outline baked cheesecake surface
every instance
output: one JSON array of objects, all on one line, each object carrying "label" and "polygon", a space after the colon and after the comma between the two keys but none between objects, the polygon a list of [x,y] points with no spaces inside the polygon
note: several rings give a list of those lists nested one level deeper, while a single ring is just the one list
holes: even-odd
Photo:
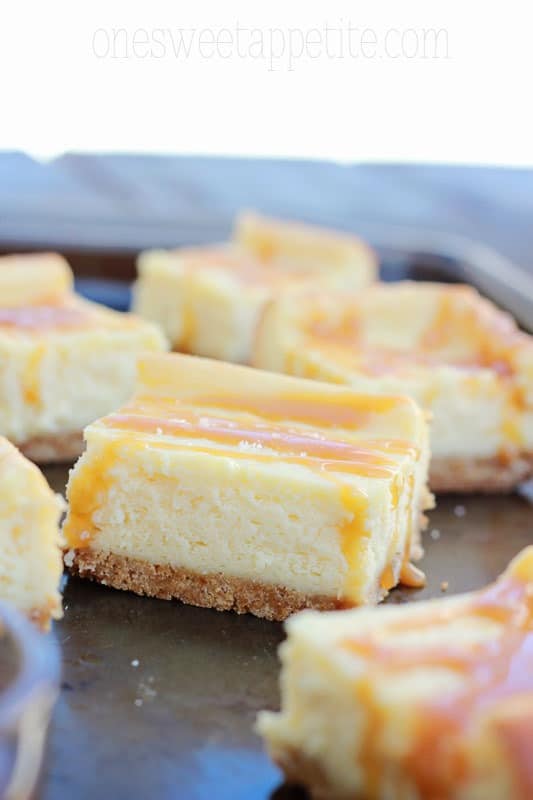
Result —
[{"label": "baked cheesecake surface", "polygon": [[68,264],[57,254],[0,257],[0,432],[20,447],[28,456],[37,461],[63,460],[76,457],[81,451],[83,427],[124,401],[134,389],[136,356],[141,352],[165,349],[165,340],[157,328],[131,315],[121,314],[82,299],[72,292],[72,275]]},{"label": "baked cheesecake surface", "polygon": [[33,619],[42,627],[47,628],[51,619],[62,616],[59,584],[63,566],[60,544],[59,521],[64,502],[52,492],[41,472],[4,438],[0,436],[0,599],[13,605]]},{"label": "baked cheesecake surface", "polygon": [[396,284],[377,284],[351,296],[337,293],[308,293],[306,298],[282,298],[271,304],[264,316],[256,342],[254,362],[259,367],[353,386],[357,391],[406,392],[431,412],[432,461],[430,471],[430,487],[437,491],[487,491],[508,490],[531,474],[533,465],[533,339],[518,330],[513,320],[468,286],[405,282]]},{"label": "baked cheesecake surface", "polygon": [[117,587],[166,598],[175,597],[194,604],[251,613],[280,620],[296,609],[310,606],[322,608],[376,602],[401,580],[411,583],[422,579],[409,560],[420,555],[419,534],[422,512],[430,502],[426,484],[428,458],[427,425],[422,411],[406,397],[358,395],[351,390],[173,353],[141,360],[136,394],[129,404],[86,428],[86,451],[71,473],[68,488],[69,510],[64,529],[69,549],[65,561],[75,571]]},{"label": "baked cheesecake surface", "polygon": [[376,800],[526,800],[533,797],[533,772],[531,768],[531,744],[533,733],[533,548],[528,548],[517,557],[495,584],[475,593],[417,604],[321,614],[306,612],[293,617],[287,625],[288,640],[282,645],[282,711],[278,714],[263,711],[257,724],[271,754],[290,780],[306,784],[314,797],[335,800],[361,797]]},{"label": "baked cheesecake surface", "polygon": [[242,214],[237,221],[232,241],[222,245],[179,249],[171,251],[155,250],[142,253],[138,262],[139,277],[134,292],[134,308],[140,315],[161,325],[174,349],[209,357],[238,362],[248,362],[258,322],[265,305],[272,297],[315,284],[326,286],[357,289],[374,280],[377,271],[375,256],[365,244],[355,237],[306,226],[272,220],[253,214]]}]

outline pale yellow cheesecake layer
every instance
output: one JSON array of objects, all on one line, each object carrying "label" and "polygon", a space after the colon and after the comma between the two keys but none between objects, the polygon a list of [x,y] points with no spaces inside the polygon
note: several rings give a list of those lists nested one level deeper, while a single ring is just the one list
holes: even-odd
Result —
[{"label": "pale yellow cheesecake layer", "polygon": [[118,313],[82,299],[71,291],[72,275],[66,262],[59,255],[44,254],[29,256],[9,256],[0,258],[0,432],[19,446],[30,449],[33,442],[42,448],[56,439],[61,457],[61,444],[74,434],[79,434],[87,424],[124,401],[133,391],[137,356],[146,351],[158,351],[166,348],[164,337],[156,327],[131,315]]},{"label": "pale yellow cheesecake layer", "polygon": [[531,473],[533,462],[533,338],[518,331],[514,321],[469,287],[406,282],[397,284],[377,284],[354,295],[310,293],[305,297],[280,299],[270,305],[260,327],[253,361],[258,367],[352,386],[357,391],[390,393],[404,391],[431,412],[431,443],[432,447],[431,486],[436,490],[508,489]]},{"label": "pale yellow cheesecake layer", "polygon": [[280,765],[289,780],[306,784],[314,799],[345,800],[362,797],[374,800],[524,800],[533,796],[530,750],[533,733],[533,548],[525,549],[494,584],[478,592],[406,606],[385,606],[375,609],[328,613],[305,612],[293,617],[287,625],[288,640],[281,647],[282,672],[281,676],[282,706],[280,713],[262,712],[257,726],[273,759]]},{"label": "pale yellow cheesecake layer", "polygon": [[42,627],[47,627],[51,618],[57,618],[62,615],[59,585],[63,567],[60,545],[59,520],[63,507],[63,500],[53,493],[39,469],[25,458],[4,437],[0,438],[0,600],[10,603],[33,619]]},{"label": "pale yellow cheesecake layer", "polygon": [[314,285],[356,290],[374,280],[377,272],[376,259],[369,247],[356,237],[309,226],[286,223],[249,213],[238,216],[232,241],[221,245],[164,250],[145,251],[138,259],[139,278],[134,290],[134,310],[142,316],[160,324],[175,350],[236,362],[249,362],[257,326],[265,305],[275,296]]},{"label": "pale yellow cheesecake layer", "polygon": [[[197,576],[215,576],[300,594],[300,605],[313,605],[313,598],[334,605],[375,602],[400,580],[413,581],[409,558],[419,555],[420,514],[430,501],[426,486],[428,458],[427,425],[423,414],[408,397],[363,396],[346,389],[177,354],[141,359],[137,391],[130,404],[86,428],[86,451],[71,473],[68,488],[69,510],[64,530],[72,562],[86,550],[186,571]],[[264,616],[287,616],[281,610]]]}]

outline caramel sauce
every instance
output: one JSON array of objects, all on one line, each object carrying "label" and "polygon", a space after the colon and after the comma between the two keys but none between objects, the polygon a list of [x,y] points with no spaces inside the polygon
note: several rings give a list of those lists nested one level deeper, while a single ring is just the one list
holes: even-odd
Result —
[{"label": "caramel sauce", "polygon": [[[224,446],[222,450],[207,446],[187,446],[188,450],[216,455],[225,454],[231,457],[277,464],[282,453],[284,462],[303,466],[330,476],[333,481],[338,482],[334,475],[343,473],[369,478],[389,479],[395,474],[395,461],[386,455],[387,449],[391,452],[405,452],[405,444],[401,442],[369,442],[360,447],[354,447],[342,442],[303,435],[281,429],[269,430],[260,425],[244,427],[228,421],[204,416],[199,417],[189,410],[183,409],[184,419],[171,421],[132,415],[112,415],[104,420],[103,424],[115,430],[123,430],[145,434],[163,435],[216,442]],[[356,490],[351,486],[341,487],[344,506],[354,512],[346,498]],[[168,442],[164,446],[175,449],[176,443]],[[269,448],[274,454],[261,452],[262,447]],[[228,449],[240,446],[246,446],[243,450]]]},{"label": "caramel sauce", "polygon": [[[411,562],[412,553],[413,517],[409,517],[408,528],[400,569],[398,581],[396,579],[393,564],[397,549],[398,535],[398,525],[391,541],[387,556],[387,563],[381,575],[380,582],[380,587],[385,593],[395,586],[398,582],[410,588],[423,588],[426,584],[426,577],[422,570],[414,566]],[[399,480],[401,476],[397,475],[392,485],[392,495],[393,507],[397,507],[399,500]],[[414,475],[410,474],[407,479],[409,496],[408,507],[412,509],[414,490]],[[398,495],[395,500],[395,485]]]},{"label": "caramel sauce", "polygon": [[304,459],[320,459],[323,463],[334,462],[352,464],[355,472],[360,465],[365,472],[368,467],[373,477],[390,477],[397,463],[386,453],[400,455],[411,453],[415,455],[416,451],[409,443],[398,440],[364,440],[356,446],[343,441],[327,438],[318,434],[312,435],[286,427],[270,426],[254,421],[239,422],[196,412],[184,407],[174,410],[177,417],[172,419],[135,413],[112,414],[103,420],[103,424],[111,428],[142,433],[207,440],[231,446],[242,444],[254,445],[249,454],[260,455],[260,448],[265,447],[276,452],[298,455]]},{"label": "caramel sauce", "polygon": [[182,328],[181,335],[179,339],[179,345],[182,351],[186,353],[192,353],[194,350],[194,342],[197,328],[195,315],[192,308],[185,302],[182,313]]},{"label": "caramel sauce", "polygon": [[[330,353],[333,360],[373,377],[380,377],[396,373],[403,374],[414,368],[428,368],[446,365],[471,372],[489,369],[497,375],[505,398],[504,418],[501,427],[501,435],[504,442],[501,454],[503,458],[508,449],[520,450],[525,444],[522,415],[526,407],[523,389],[515,385],[516,373],[516,355],[521,347],[527,346],[527,341],[509,316],[494,310],[476,297],[469,299],[470,290],[461,289],[441,294],[434,319],[414,349],[407,352],[394,349],[371,347],[365,344],[362,326],[358,320],[357,305],[351,305],[337,323],[332,325],[330,315],[318,306],[310,309],[305,331],[310,346]],[[468,353],[452,355],[456,342],[468,343]],[[435,396],[429,388],[422,401],[430,408]]]},{"label": "caramel sauce", "polygon": [[40,389],[40,382],[39,368],[46,351],[44,345],[37,345],[30,354],[22,374],[22,388],[24,399],[29,405],[38,406],[41,400]]},{"label": "caramel sauce", "polygon": [[400,582],[405,586],[412,588],[423,588],[426,584],[426,577],[422,570],[413,565],[410,561],[404,559],[400,573]]},{"label": "caramel sauce", "polygon": [[380,579],[380,587],[383,591],[387,592],[396,585],[397,582],[394,573],[393,567],[391,563],[388,563],[383,572]]},{"label": "caramel sauce", "polygon": [[91,320],[91,316],[85,310],[64,304],[55,305],[36,305],[20,307],[0,308],[0,328],[4,328],[25,331],[44,331],[52,329],[67,329],[78,328],[88,324]]},{"label": "caramel sauce", "polygon": [[[474,305],[460,303],[460,294],[466,294],[464,289],[444,292],[440,298],[435,316],[415,347],[407,350],[368,345],[365,341],[364,325],[359,318],[357,303],[348,307],[338,320],[332,324],[331,314],[317,306],[309,310],[304,330],[311,343],[319,347],[326,345],[336,349],[350,352],[360,368],[370,375],[379,376],[414,365],[431,366],[446,364],[469,370],[490,368],[503,377],[511,377],[514,373],[512,358],[514,349],[521,338],[513,323],[504,314],[491,314],[483,307],[478,307],[477,297]],[[469,353],[453,356],[450,352],[458,342],[469,344]]]},{"label": "caramel sauce", "polygon": [[406,404],[405,397],[378,395],[366,395],[326,393],[319,396],[311,391],[276,396],[246,395],[205,395],[194,397],[194,404],[258,416],[268,420],[294,422],[323,427],[336,427],[354,430],[365,427],[372,416],[384,413]]},{"label": "caramel sauce", "polygon": [[[460,787],[468,781],[472,768],[469,735],[475,736],[475,722],[484,718],[491,720],[510,754],[520,798],[528,800],[533,796],[533,771],[531,767],[530,748],[533,735],[533,716],[530,711],[516,717],[506,715],[501,704],[523,694],[531,702],[533,687],[533,594],[531,580],[533,573],[533,549],[529,548],[496,583],[473,595],[463,605],[439,608],[435,606],[417,618],[391,621],[379,640],[371,634],[343,641],[347,649],[368,662],[365,676],[356,683],[357,698],[367,708],[368,720],[361,756],[370,797],[381,797],[380,756],[380,739],[384,732],[383,710],[374,697],[374,679],[377,672],[393,681],[395,674],[419,668],[441,668],[461,676],[461,686],[428,701],[417,703],[414,739],[403,761],[403,770],[423,800],[451,800],[460,795]],[[492,640],[465,647],[424,643],[423,634],[466,616],[488,620],[500,625],[500,632]],[[420,631],[421,645],[395,646],[389,644],[392,633]]]},{"label": "caramel sauce", "polygon": [[96,532],[96,527],[93,521],[93,515],[98,509],[103,499],[111,487],[113,479],[112,470],[117,461],[118,442],[114,441],[107,444],[98,455],[83,463],[78,471],[71,472],[68,488],[67,498],[69,502],[69,510],[63,528],[63,534],[69,548],[84,548],[89,547]]},{"label": "caramel sauce", "polygon": [[344,346],[358,343],[361,336],[361,325],[354,307],[347,307],[336,322],[334,326],[331,325],[331,320],[330,313],[324,309],[320,310],[315,310],[307,327],[307,332],[309,336],[318,340],[326,340],[333,344],[337,344]]}]

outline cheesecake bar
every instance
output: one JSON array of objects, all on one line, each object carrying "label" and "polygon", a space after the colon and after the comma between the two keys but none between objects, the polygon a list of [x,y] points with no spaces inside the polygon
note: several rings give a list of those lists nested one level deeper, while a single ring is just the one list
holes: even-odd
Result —
[{"label": "cheesecake bar", "polygon": [[425,485],[429,457],[425,416],[410,398],[360,395],[348,389],[179,354],[169,354],[141,359],[136,395],[126,406],[86,428],[86,451],[71,472],[67,492],[69,508],[64,528],[68,549],[65,561],[72,571],[114,587],[221,610],[231,609],[278,620],[303,607],[329,608],[380,601],[397,582],[420,584],[422,574],[409,562],[420,555],[421,513],[431,501]]},{"label": "cheesecake bar", "polygon": [[13,605],[31,618],[41,627],[47,628],[51,619],[62,616],[59,586],[63,565],[60,544],[59,519],[64,505],[62,499],[53,493],[39,469],[29,461],[10,443],[4,438],[0,438],[0,600]]},{"label": "cheesecake bar", "polygon": [[165,349],[164,336],[156,327],[131,315],[119,313],[82,299],[72,291],[72,274],[66,261],[56,253],[0,257],[0,433],[10,439],[29,457],[39,463],[75,459],[82,450],[82,431],[87,424],[122,403],[132,392],[135,380],[135,364],[138,353]]},{"label": "cheesecake bar", "polygon": [[276,295],[313,284],[356,290],[374,280],[376,273],[376,259],[369,247],[354,236],[265,218],[252,214],[244,214],[238,218],[231,243],[212,246],[148,251],[141,254],[138,261],[139,276],[134,292],[134,310],[140,315],[161,325],[174,350],[230,361],[248,363],[257,325],[265,305]]},{"label": "cheesecake bar", "polygon": [[519,331],[513,320],[469,287],[445,284],[403,282],[396,284],[376,284],[354,295],[315,292],[296,299],[287,297],[277,300],[266,310],[257,338],[253,363],[262,368],[349,385],[362,392],[408,393],[432,414],[430,484],[433,491],[507,491],[533,473],[533,338]]},{"label": "cheesecake bar", "polygon": [[288,638],[281,647],[282,673],[281,677],[282,707],[281,713],[262,712],[257,726],[271,755],[290,781],[307,785],[313,798],[327,800],[384,800],[529,800],[533,795],[533,773],[531,767],[531,745],[533,734],[533,546],[518,555],[497,582],[478,592],[427,602],[321,614],[307,611],[292,618],[287,625]]}]

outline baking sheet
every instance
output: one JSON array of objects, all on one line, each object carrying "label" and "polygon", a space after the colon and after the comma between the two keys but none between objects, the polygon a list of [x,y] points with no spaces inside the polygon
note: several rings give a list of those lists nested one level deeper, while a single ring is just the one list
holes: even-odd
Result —
[{"label": "baking sheet", "polygon": [[[63,684],[50,731],[48,753],[39,793],[41,800],[112,798],[116,800],[214,800],[295,800],[306,796],[302,790],[281,786],[281,775],[270,762],[252,728],[258,710],[279,706],[277,648],[283,637],[283,626],[254,618],[190,607],[177,603],[140,597],[71,578],[65,583],[65,618],[54,626],[54,636],[63,658]],[[387,601],[395,603],[441,596],[445,585],[449,594],[480,587],[496,577],[519,550],[533,541],[533,507],[523,496],[449,496],[440,498],[424,537],[426,555],[421,565],[429,577],[425,590],[394,589]],[[389,252],[386,268],[388,277],[432,278],[442,259],[436,254],[431,262]],[[120,306],[128,296],[125,286],[90,282],[90,296]],[[63,492],[68,469],[52,468],[45,471],[55,490]]]}]

